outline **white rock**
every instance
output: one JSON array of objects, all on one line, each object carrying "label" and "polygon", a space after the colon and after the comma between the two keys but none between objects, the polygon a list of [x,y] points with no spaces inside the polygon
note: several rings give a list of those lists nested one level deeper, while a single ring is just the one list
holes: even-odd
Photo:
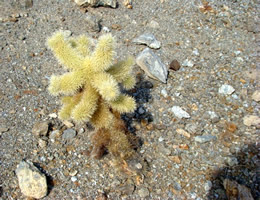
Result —
[{"label": "white rock", "polygon": [[182,64],[184,66],[193,67],[194,65],[192,62],[192,61],[186,59]]},{"label": "white rock", "polygon": [[221,86],[218,91],[220,94],[228,95],[232,94],[235,90],[232,86],[224,84],[224,85]]},{"label": "white rock", "polygon": [[168,74],[168,70],[165,64],[163,64],[159,57],[155,54],[148,48],[146,48],[140,53],[138,55],[136,59],[136,63],[146,72],[149,77],[156,79],[164,83],[166,83]]},{"label": "white rock", "polygon": [[243,123],[247,126],[260,126],[260,118],[258,116],[252,115],[248,115],[243,118]]},{"label": "white rock", "polygon": [[153,34],[149,33],[145,33],[134,39],[133,38],[133,43],[140,44],[144,44],[150,47],[151,48],[155,49],[159,49],[161,47],[161,43],[157,40]]},{"label": "white rock", "polygon": [[48,115],[50,118],[57,118],[58,117],[56,113],[52,113]]},{"label": "white rock", "polygon": [[15,171],[18,178],[19,186],[21,190],[22,193],[26,196],[38,199],[45,197],[47,194],[47,183],[45,175],[43,174],[30,162],[21,161],[20,163]]},{"label": "white rock", "polygon": [[71,181],[73,182],[77,181],[77,177],[73,176],[72,178],[71,176]]},{"label": "white rock", "polygon": [[253,93],[252,98],[254,101],[259,102],[260,100],[260,90],[258,90]]},{"label": "white rock", "polygon": [[171,109],[171,110],[174,114],[176,116],[181,119],[184,118],[190,118],[190,115],[180,107],[178,106],[173,106]]},{"label": "white rock", "polygon": [[161,92],[162,96],[166,98],[168,95],[166,90],[164,89],[162,89]]}]

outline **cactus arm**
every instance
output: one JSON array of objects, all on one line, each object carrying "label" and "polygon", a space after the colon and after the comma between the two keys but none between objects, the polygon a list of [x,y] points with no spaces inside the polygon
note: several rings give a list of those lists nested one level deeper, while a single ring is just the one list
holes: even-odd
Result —
[{"label": "cactus arm", "polygon": [[135,108],[136,110],[136,105],[135,100],[131,97],[127,95],[121,94],[123,95],[121,95],[114,101],[112,101],[108,102],[112,109],[117,110],[119,113],[134,112]]},{"label": "cactus arm", "polygon": [[119,62],[110,67],[107,71],[110,74],[116,79],[116,81],[120,83],[123,82],[124,79],[131,74],[132,68],[131,66],[135,63],[134,62],[133,58],[130,57],[123,61],[121,61]]},{"label": "cactus arm", "polygon": [[113,49],[114,49],[114,39],[111,34],[107,34],[102,36],[101,36],[95,49],[95,50],[92,55],[92,59],[95,61],[93,67],[94,70],[97,71],[104,71],[110,67],[112,63],[113,59],[115,53]]},{"label": "cactus arm", "polygon": [[48,89],[51,94],[56,95],[63,94],[67,95],[71,95],[75,93],[83,85],[84,81],[83,77],[82,77],[80,72],[70,72],[68,73],[63,74],[65,75],[57,76],[52,76],[50,81],[50,85]]},{"label": "cactus arm", "polygon": [[126,89],[128,90],[129,89],[135,88],[134,87],[136,83],[136,82],[135,78],[131,75],[127,76],[122,82],[122,86]]},{"label": "cactus arm", "polygon": [[90,41],[87,37],[86,35],[82,35],[78,37],[75,41],[76,45],[76,49],[81,55],[85,57],[86,56],[90,56],[91,54],[89,46],[90,48]]},{"label": "cactus arm", "polygon": [[102,128],[100,127],[108,128],[111,124],[113,119],[113,115],[110,110],[107,104],[100,99],[98,106],[96,110],[91,119],[91,123],[95,126],[93,127]]},{"label": "cactus arm", "polygon": [[71,115],[71,113],[74,107],[79,103],[80,99],[81,99],[82,93],[80,93],[74,96],[66,96],[61,99],[61,101],[63,104],[63,105],[60,111],[59,112],[59,117],[60,119],[65,120],[69,119]]},{"label": "cactus arm", "polygon": [[99,95],[98,94],[95,89],[90,86],[86,86],[83,92],[82,97],[80,101],[75,107],[72,111],[72,117],[75,121],[84,122],[82,121],[87,122],[91,118],[97,107],[97,103]]},{"label": "cactus arm", "polygon": [[77,52],[75,48],[73,48],[69,40],[65,39],[65,33],[61,31],[55,33],[49,38],[48,39],[47,44],[50,49],[51,49],[58,60],[61,64],[70,69],[74,70],[81,66],[84,60],[84,58]]},{"label": "cactus arm", "polygon": [[119,95],[120,93],[119,87],[116,81],[112,76],[107,73],[97,73],[99,74],[95,74],[95,76],[93,80],[91,80],[91,83],[93,87],[97,89],[97,90],[103,98],[107,101],[115,100]]}]

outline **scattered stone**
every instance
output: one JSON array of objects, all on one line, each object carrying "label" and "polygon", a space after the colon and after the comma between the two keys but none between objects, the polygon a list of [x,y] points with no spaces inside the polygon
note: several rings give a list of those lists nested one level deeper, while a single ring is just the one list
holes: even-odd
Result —
[{"label": "scattered stone", "polygon": [[260,71],[257,67],[256,69],[252,69],[248,71],[245,72],[245,75],[249,78],[255,80],[259,80],[260,76]]},{"label": "scattered stone", "polygon": [[128,9],[132,9],[132,0],[124,0],[124,4]]},{"label": "scattered stone", "polygon": [[236,157],[228,157],[227,159],[226,157],[225,163],[229,165],[228,166],[234,167],[232,166],[238,165],[238,161]]},{"label": "scattered stone", "polygon": [[118,7],[117,6],[117,0],[74,0],[76,4],[80,6],[85,6],[83,7],[88,6],[94,7],[103,6],[108,6],[114,8]]},{"label": "scattered stone", "polygon": [[26,0],[25,3],[25,8],[28,8],[26,9],[33,7],[33,0]]},{"label": "scattered stone", "polygon": [[176,116],[181,119],[184,118],[190,118],[190,115],[180,107],[178,106],[173,106],[171,109],[171,110],[174,114]]},{"label": "scattered stone", "polygon": [[138,192],[138,193],[141,198],[145,198],[149,196],[149,190],[146,188],[141,188]]},{"label": "scattered stone", "polygon": [[81,134],[85,132],[85,129],[84,128],[80,128],[78,132],[78,134]]},{"label": "scattered stone", "polygon": [[218,138],[216,136],[210,135],[203,135],[201,136],[196,136],[195,139],[196,142],[203,143],[209,142],[213,140],[216,140]]},{"label": "scattered stone", "polygon": [[213,111],[208,111],[208,113],[212,122],[215,123],[219,122],[219,116]]},{"label": "scattered stone", "polygon": [[253,93],[252,98],[254,101],[259,102],[260,100],[260,90],[258,90]]},{"label": "scattered stone", "polygon": [[138,114],[142,115],[143,114],[146,112],[144,108],[142,106],[138,108]]},{"label": "scattered stone", "polygon": [[56,113],[52,113],[48,115],[50,118],[54,118],[54,119],[58,117]]},{"label": "scattered stone", "polygon": [[71,128],[75,125],[73,123],[67,120],[63,121],[64,124],[67,128]]},{"label": "scattered stone", "polygon": [[100,25],[101,20],[99,19],[97,19],[99,18],[93,15],[89,14],[86,16],[86,20],[88,24],[90,27],[91,31],[96,32],[100,32],[101,30],[101,23]]},{"label": "scattered stone", "polygon": [[223,181],[223,185],[226,191],[227,198],[230,200],[254,200],[254,198],[252,196],[250,189],[243,185],[238,184],[236,181],[232,181],[228,179],[226,179]]},{"label": "scattered stone", "polygon": [[73,129],[67,129],[63,131],[62,138],[64,140],[68,140],[73,139],[76,135],[76,131]]},{"label": "scattered stone", "polygon": [[59,137],[60,137],[61,133],[60,130],[56,130],[52,131],[49,135],[49,138],[52,140],[54,140]]},{"label": "scattered stone", "polygon": [[38,137],[42,136],[46,136],[48,132],[49,125],[48,122],[36,122],[38,123],[34,124],[32,131],[33,134]]},{"label": "scattered stone", "polygon": [[181,162],[181,158],[178,156],[169,156],[169,159],[178,164],[182,163]]},{"label": "scattered stone", "polygon": [[158,22],[154,20],[153,20],[147,25],[150,27],[155,29],[160,28],[160,26]]},{"label": "scattered stone", "polygon": [[189,133],[182,129],[176,129],[176,131],[177,133],[182,135],[188,138],[190,138],[191,135]]},{"label": "scattered stone", "polygon": [[111,31],[108,27],[104,26],[102,28],[102,32],[107,33],[111,32]]},{"label": "scattered stone", "polygon": [[258,116],[252,115],[248,115],[244,117],[243,120],[244,125],[249,126],[255,126],[259,127],[260,125],[260,118]]},{"label": "scattered stone", "polygon": [[41,139],[39,139],[38,143],[41,148],[45,148],[47,146],[47,142],[45,140]]},{"label": "scattered stone", "polygon": [[73,182],[77,181],[77,177],[73,176],[71,178],[72,183]]},{"label": "scattered stone", "polygon": [[220,94],[228,95],[232,94],[235,90],[232,86],[224,84],[224,85],[221,86],[218,91]]},{"label": "scattered stone", "polygon": [[212,188],[212,182],[211,181],[207,181],[204,186],[205,190],[208,191]]},{"label": "scattered stone", "polygon": [[142,170],[142,166],[141,163],[137,163],[135,166],[136,168],[140,170],[141,168]]},{"label": "scattered stone", "polygon": [[175,71],[178,71],[179,70],[181,66],[177,60],[174,60],[170,63],[169,68],[170,69],[171,69]]},{"label": "scattered stone", "polygon": [[22,193],[26,196],[38,199],[45,197],[47,194],[47,183],[45,175],[40,172],[31,162],[27,161],[28,162],[22,161],[21,161],[17,167],[15,171],[18,178],[19,186],[20,188]]},{"label": "scattered stone", "polygon": [[3,133],[8,131],[10,129],[4,126],[1,126],[0,129],[0,133]]},{"label": "scattered stone", "polygon": [[165,98],[168,96],[167,91],[164,89],[162,89],[161,92],[162,96]]},{"label": "scattered stone", "polygon": [[138,44],[144,44],[151,48],[155,49],[159,49],[161,47],[161,43],[157,40],[156,39],[154,35],[150,33],[145,33],[147,34],[143,34],[137,38],[136,37],[133,41],[133,43]]},{"label": "scattered stone", "polygon": [[184,66],[193,67],[194,65],[192,62],[192,61],[186,59],[182,64]]},{"label": "scattered stone", "polygon": [[186,130],[190,133],[194,134],[198,131],[198,127],[194,124],[187,124],[185,127]]},{"label": "scattered stone", "polygon": [[146,72],[149,77],[156,79],[164,83],[166,83],[168,74],[167,68],[161,61],[159,57],[155,54],[148,48],[146,48],[140,53],[139,54],[136,59],[136,63]]}]

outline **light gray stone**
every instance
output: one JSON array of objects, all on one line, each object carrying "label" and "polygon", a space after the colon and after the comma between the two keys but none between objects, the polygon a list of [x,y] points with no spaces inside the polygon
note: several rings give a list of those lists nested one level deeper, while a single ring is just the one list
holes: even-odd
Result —
[{"label": "light gray stone", "polygon": [[151,48],[155,49],[159,49],[161,46],[161,42],[158,41],[153,34],[149,33],[145,33],[147,34],[143,34],[133,40],[133,43],[138,44],[144,44]]},{"label": "light gray stone", "polygon": [[224,84],[224,85],[221,86],[218,91],[220,94],[228,95],[232,94],[235,90],[232,86]]},{"label": "light gray stone", "polygon": [[168,74],[168,70],[165,64],[163,64],[159,57],[155,54],[148,48],[146,48],[138,55],[136,59],[136,63],[146,72],[148,76],[155,79],[160,81],[164,83],[166,83]]},{"label": "light gray stone", "polygon": [[114,8],[116,8],[117,4],[117,0],[74,0],[77,5],[82,6],[89,6],[93,7],[104,6],[108,6]]},{"label": "light gray stone", "polygon": [[18,178],[19,186],[21,190],[21,191],[25,196],[34,198],[39,199],[45,197],[47,194],[47,183],[45,175],[40,172],[31,162],[27,161],[28,162],[23,161],[22,160],[15,171]]},{"label": "light gray stone", "polygon": [[139,196],[142,198],[148,197],[149,195],[149,190],[146,188],[141,188],[138,192]]},{"label": "light gray stone", "polygon": [[76,131],[73,129],[67,129],[63,131],[62,138],[64,140],[69,140],[75,137],[76,135]]},{"label": "light gray stone", "polygon": [[210,135],[203,135],[201,136],[196,136],[195,139],[196,142],[203,143],[209,142],[213,140],[216,140],[218,138],[216,136]]},{"label": "light gray stone", "polygon": [[48,122],[38,122],[34,124],[32,131],[33,134],[38,137],[41,136],[46,136],[48,132],[49,125]]},{"label": "light gray stone", "polygon": [[259,128],[260,124],[260,118],[258,116],[254,115],[248,115],[244,117],[243,120],[244,125],[249,126],[258,126]]},{"label": "light gray stone", "polygon": [[184,118],[190,118],[190,115],[180,107],[178,106],[173,106],[171,109],[171,110],[174,114],[175,116],[181,119]]},{"label": "light gray stone", "polygon": [[253,93],[252,98],[254,101],[259,102],[260,100],[260,90],[258,90]]}]

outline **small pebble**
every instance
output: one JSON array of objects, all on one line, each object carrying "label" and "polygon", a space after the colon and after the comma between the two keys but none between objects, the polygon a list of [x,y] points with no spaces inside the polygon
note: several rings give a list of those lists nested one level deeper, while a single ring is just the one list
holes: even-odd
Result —
[{"label": "small pebble", "polygon": [[73,139],[76,135],[76,131],[73,129],[67,129],[65,130],[64,130],[62,135],[62,139],[66,140]]},{"label": "small pebble", "polygon": [[252,115],[248,115],[244,117],[243,120],[244,125],[249,126],[260,126],[260,118],[258,116]]},{"label": "small pebble", "polygon": [[221,86],[218,91],[220,94],[228,95],[232,94],[235,90],[232,86],[224,84],[224,85]]},{"label": "small pebble", "polygon": [[162,89],[161,92],[162,96],[166,98],[168,95],[166,90],[164,89]]},{"label": "small pebble", "polygon": [[170,63],[169,68],[170,69],[171,69],[175,71],[178,71],[179,70],[181,66],[177,60],[174,60]]},{"label": "small pebble", "polygon": [[138,192],[139,196],[142,198],[148,197],[149,195],[149,190],[146,188],[141,188]]},{"label": "small pebble", "polygon": [[34,124],[32,131],[33,134],[38,137],[41,136],[46,136],[48,132],[49,124],[48,122],[38,122]]},{"label": "small pebble", "polygon": [[227,157],[225,161],[226,163],[227,164],[232,167],[236,165],[238,165],[238,161],[236,157],[228,157],[228,159]]},{"label": "small pebble", "polygon": [[190,138],[191,135],[189,133],[182,129],[176,129],[176,132],[181,135],[186,136],[184,137]]},{"label": "small pebble", "polygon": [[56,113],[52,113],[48,115],[50,118],[54,118],[54,119],[58,117]]},{"label": "small pebble", "polygon": [[252,98],[254,101],[259,102],[260,100],[260,90],[258,90],[253,93]]},{"label": "small pebble", "polygon": [[171,109],[171,110],[174,114],[176,116],[181,119],[184,118],[190,118],[190,115],[180,107],[178,106],[173,106]]},{"label": "small pebble", "polygon": [[209,142],[213,140],[216,140],[218,138],[216,136],[210,135],[204,135],[202,136],[196,136],[195,139],[196,142],[203,143]]},{"label": "small pebble", "polygon": [[73,176],[71,178],[72,183],[73,182],[77,181],[77,177]]}]

